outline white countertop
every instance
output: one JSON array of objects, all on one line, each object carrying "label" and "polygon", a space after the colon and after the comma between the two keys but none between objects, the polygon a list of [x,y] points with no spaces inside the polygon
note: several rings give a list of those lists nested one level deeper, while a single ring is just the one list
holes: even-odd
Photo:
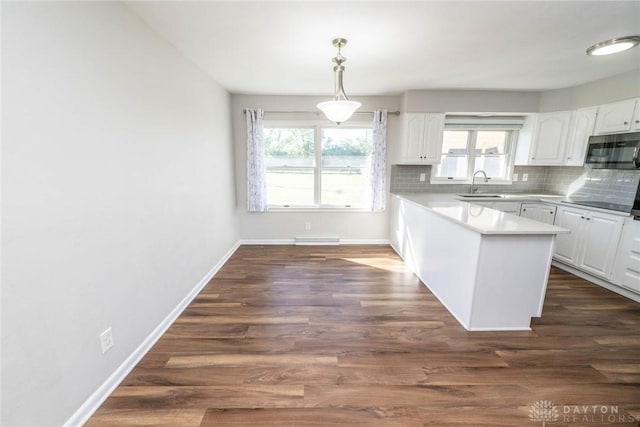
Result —
[{"label": "white countertop", "polygon": [[545,196],[541,196],[539,199],[541,202],[553,204],[560,206],[570,207],[578,209],[594,211],[606,213],[612,215],[616,215],[625,217],[629,217],[632,215],[628,212],[624,212],[607,209],[599,208],[590,206],[586,206],[573,203],[577,200],[565,197],[549,198]]},{"label": "white countertop", "polygon": [[[567,229],[506,213],[493,209],[473,204],[472,200],[468,202],[459,200],[460,196],[453,194],[436,194],[432,193],[416,194],[409,193],[403,195],[395,194],[394,196],[426,208],[441,216],[482,234],[498,234],[505,235],[510,234],[514,235],[523,234],[553,234],[570,233]],[[514,196],[514,198],[477,198],[473,200],[514,201],[528,200],[533,201],[540,200],[542,197]]]}]

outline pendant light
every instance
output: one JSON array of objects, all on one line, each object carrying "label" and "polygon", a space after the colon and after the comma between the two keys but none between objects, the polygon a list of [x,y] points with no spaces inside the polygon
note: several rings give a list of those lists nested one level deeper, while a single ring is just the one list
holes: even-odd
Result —
[{"label": "pendant light", "polygon": [[343,88],[343,73],[345,69],[343,63],[348,59],[341,55],[341,48],[347,45],[347,40],[343,38],[338,38],[333,40],[333,46],[338,49],[338,54],[331,60],[336,64],[333,68],[335,75],[335,94],[333,100],[319,103],[317,106],[325,115],[330,120],[339,124],[349,119],[352,115],[362,104],[358,102],[349,100]]}]

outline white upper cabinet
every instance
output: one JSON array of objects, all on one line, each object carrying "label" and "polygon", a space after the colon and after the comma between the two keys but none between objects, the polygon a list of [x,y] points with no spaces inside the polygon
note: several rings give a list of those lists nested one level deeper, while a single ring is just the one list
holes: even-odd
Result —
[{"label": "white upper cabinet", "polygon": [[566,158],[564,164],[568,166],[583,166],[589,137],[594,134],[594,129],[597,113],[597,107],[578,109],[574,114],[570,129],[566,153]]},{"label": "white upper cabinet", "polygon": [[[598,107],[598,113],[595,128],[595,134],[602,134],[624,132],[640,128],[640,124],[638,99],[630,99],[628,100],[602,105]],[[634,122],[638,119],[638,123]]]},{"label": "white upper cabinet", "polygon": [[445,113],[405,113],[403,116],[402,163],[407,164],[435,164],[440,163],[444,128],[445,117]]},{"label": "white upper cabinet", "polygon": [[543,166],[554,165],[564,165],[566,162],[566,153],[570,127],[573,114],[571,111],[546,113],[529,116],[525,125],[521,131],[516,152],[516,165],[539,165]]},{"label": "white upper cabinet", "polygon": [[632,125],[632,129],[635,131],[640,131],[640,99],[639,97],[636,101],[635,111],[633,120]]}]

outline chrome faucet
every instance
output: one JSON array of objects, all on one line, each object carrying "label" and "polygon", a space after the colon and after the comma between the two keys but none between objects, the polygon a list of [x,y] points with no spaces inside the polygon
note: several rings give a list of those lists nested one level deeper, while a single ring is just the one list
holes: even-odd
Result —
[{"label": "chrome faucet", "polygon": [[485,176],[484,177],[484,182],[486,183],[488,182],[488,178],[486,172],[482,170],[478,170],[476,171],[475,171],[472,178],[472,182],[470,186],[469,193],[471,194],[475,193],[478,189],[478,187],[474,186],[476,174],[480,173]]}]

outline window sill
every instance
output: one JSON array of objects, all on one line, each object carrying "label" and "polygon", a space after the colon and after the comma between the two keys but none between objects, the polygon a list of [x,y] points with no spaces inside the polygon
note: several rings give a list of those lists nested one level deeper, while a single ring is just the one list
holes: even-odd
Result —
[{"label": "window sill", "polygon": [[266,212],[269,213],[296,212],[322,212],[363,213],[376,213],[364,208],[330,207],[269,207]]}]

